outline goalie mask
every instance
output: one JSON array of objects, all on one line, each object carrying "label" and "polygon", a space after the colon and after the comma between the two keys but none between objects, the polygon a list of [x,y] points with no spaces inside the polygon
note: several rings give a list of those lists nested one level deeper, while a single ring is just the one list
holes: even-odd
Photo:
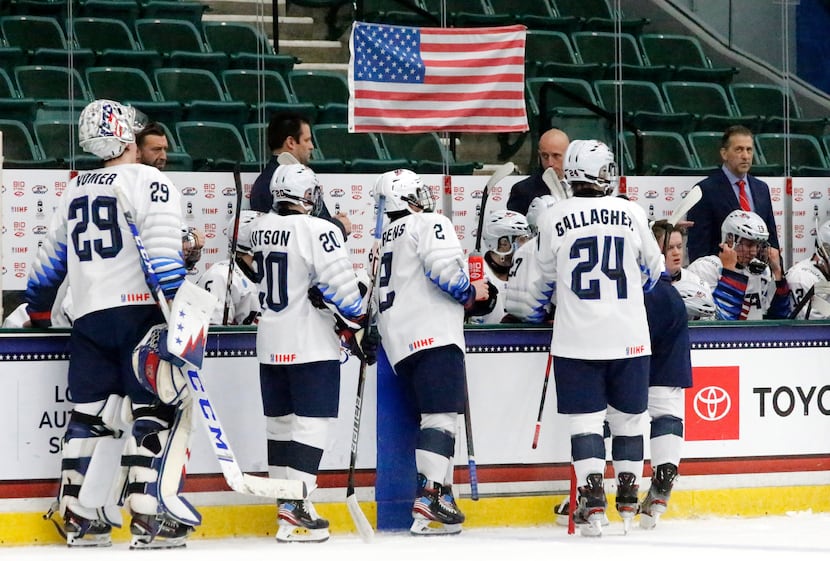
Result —
[{"label": "goalie mask", "polygon": [[565,155],[564,170],[565,179],[573,188],[573,184],[588,184],[593,186],[593,190],[602,195],[610,195],[616,189],[618,181],[618,175],[613,153],[605,143],[595,140],[574,140],[569,145]]},{"label": "goalie mask", "polygon": [[504,257],[513,254],[520,244],[519,242],[526,240],[530,233],[528,222],[522,214],[507,210],[497,210],[491,212],[483,227],[482,237],[486,249]]},{"label": "goalie mask", "polygon": [[146,124],[147,120],[145,115],[131,106],[126,106],[114,101],[103,99],[99,99],[88,104],[81,113],[79,119],[79,145],[83,150],[107,161],[121,156],[125,150],[127,145],[136,141],[135,134],[141,130]]},{"label": "goalie mask", "polygon": [[434,208],[434,202],[428,189],[424,184],[422,178],[412,170],[398,169],[383,174],[377,179],[373,188],[373,195],[376,201],[379,201],[381,195],[385,197],[385,207],[384,211],[387,215],[402,211],[410,211],[410,204],[426,212],[432,212]]},{"label": "goalie mask", "polygon": [[721,229],[723,242],[732,246],[738,254],[738,264],[749,269],[753,274],[760,274],[766,269],[768,261],[768,246],[769,232],[765,223],[761,217],[751,211],[735,210],[730,213],[724,221]]},{"label": "goalie mask", "polygon": [[321,187],[314,172],[309,168],[301,164],[280,165],[273,175],[270,186],[270,190],[273,197],[273,209],[277,210],[280,202],[287,202],[302,206],[307,213],[314,214],[320,208],[321,196]]},{"label": "goalie mask", "polygon": [[[132,364],[133,372],[141,386],[146,390],[159,397],[162,402],[168,404],[174,404],[182,401],[187,391],[187,376],[180,366],[184,365],[183,361],[172,356],[164,348],[168,332],[166,324],[159,324],[152,327],[132,352]],[[169,359],[177,360],[179,365],[173,364]]]}]

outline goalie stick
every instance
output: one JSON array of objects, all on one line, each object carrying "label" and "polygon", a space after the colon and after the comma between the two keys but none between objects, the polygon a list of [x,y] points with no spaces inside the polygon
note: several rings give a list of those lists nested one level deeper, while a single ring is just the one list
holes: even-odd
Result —
[{"label": "goalie stick", "polygon": [[[189,385],[194,394],[194,402],[198,403],[204,428],[229,487],[236,492],[272,498],[303,499],[308,495],[305,483],[298,480],[274,479],[243,473],[236,459],[216,411],[213,406],[197,367],[190,368],[188,364],[187,372]],[[155,279],[156,275],[131,211],[125,200],[122,190],[116,183],[114,190],[118,203],[121,208],[139,253],[142,268],[146,276]],[[165,317],[169,323],[170,307],[160,287],[153,293]]]},{"label": "goalie stick", "polygon": [[225,294],[222,325],[228,325],[231,302],[231,296],[236,257],[235,257],[239,227],[242,202],[242,185],[240,168],[237,164],[233,172],[233,176],[235,185],[235,193],[236,205],[234,211],[234,218],[229,247],[229,261],[228,274]]},{"label": "goalie stick", "polygon": [[[355,476],[358,444],[364,391],[365,386],[367,362],[364,356],[360,362],[351,446],[346,497],[347,508],[361,538],[367,543],[372,541],[374,534],[374,530],[360,507],[355,494]],[[379,256],[383,224],[383,216],[385,208],[385,197],[381,194],[378,201],[373,247],[369,255],[370,259],[370,282],[367,290],[366,297],[368,302],[364,330],[370,329],[372,318],[372,295],[379,267]]]}]

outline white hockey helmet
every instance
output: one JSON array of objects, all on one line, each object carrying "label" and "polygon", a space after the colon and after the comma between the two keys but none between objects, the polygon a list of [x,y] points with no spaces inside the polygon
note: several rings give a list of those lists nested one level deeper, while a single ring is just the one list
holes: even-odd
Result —
[{"label": "white hockey helmet", "polygon": [[[253,229],[252,225],[253,221],[264,213],[251,210],[241,210],[239,218],[239,222],[237,234],[236,252],[244,253],[249,255],[253,255],[251,238],[251,234]],[[229,232],[232,236],[234,218],[230,217]]]},{"label": "white hockey helmet", "polygon": [[574,140],[569,145],[565,155],[564,170],[565,179],[569,184],[584,183],[595,185],[597,190],[606,195],[611,194],[616,188],[618,180],[618,174],[613,152],[605,143],[597,140]]},{"label": "white hockey helmet", "polygon": [[816,237],[815,239],[816,253],[824,262],[826,267],[830,267],[830,220],[829,220],[816,227]]},{"label": "white hockey helmet", "polygon": [[704,319],[714,317],[716,309],[711,292],[707,287],[697,280],[690,279],[685,276],[681,276],[680,280],[673,283],[674,288],[676,289],[682,298],[686,307],[687,315],[688,319]]},{"label": "white hockey helmet", "polygon": [[553,206],[558,200],[557,198],[551,195],[543,195],[532,200],[530,204],[526,215],[526,219],[531,233],[535,235],[538,231],[538,221],[545,211]]},{"label": "white hockey helmet", "polygon": [[[513,211],[505,210],[496,210],[490,213],[483,226],[482,236],[485,248],[501,256],[511,255],[518,247],[517,240],[522,237],[528,237],[530,233],[528,223],[524,215]],[[507,252],[499,249],[500,241],[506,238],[510,248]]]},{"label": "white hockey helmet", "polygon": [[301,164],[279,165],[270,182],[270,190],[273,197],[273,207],[276,211],[279,202],[287,202],[303,206],[308,212],[316,208],[321,192],[320,185],[314,172],[306,166]]},{"label": "white hockey helmet", "polygon": [[428,189],[420,176],[411,170],[403,169],[398,169],[384,173],[378,177],[373,188],[373,195],[376,201],[379,201],[381,196],[385,196],[385,205],[384,212],[388,214],[401,211],[409,211],[410,204],[426,212],[432,212],[434,208],[434,202]]},{"label": "white hockey helmet", "polygon": [[760,216],[752,212],[741,210],[733,210],[726,218],[722,224],[722,241],[727,242],[736,243],[741,239],[745,239],[762,243],[768,242],[769,234],[766,224]]},{"label": "white hockey helmet", "polygon": [[130,106],[123,105],[117,102],[105,99],[99,99],[88,104],[81,113],[79,119],[79,145],[85,151],[101,158],[105,161],[119,157],[124,151],[127,145],[136,141],[135,135],[143,128],[147,121],[143,113]]}]

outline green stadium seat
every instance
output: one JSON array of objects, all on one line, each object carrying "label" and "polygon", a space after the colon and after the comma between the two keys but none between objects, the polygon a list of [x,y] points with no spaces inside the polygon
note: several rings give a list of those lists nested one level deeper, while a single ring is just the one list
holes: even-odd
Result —
[{"label": "green stadium seat", "polygon": [[44,168],[57,166],[57,160],[45,160],[26,126],[21,121],[2,119],[0,123],[0,130],[3,140],[3,166],[7,168]]},{"label": "green stadium seat", "polygon": [[[672,68],[667,65],[653,65],[644,60],[634,35],[627,33],[616,34],[611,32],[593,31],[574,32],[571,37],[576,50],[584,63],[604,64],[606,68],[605,78],[612,79],[616,77],[618,66],[623,79],[662,82],[671,78]],[[619,50],[619,58],[616,57]]]},{"label": "green stadium seat", "polygon": [[[15,78],[19,92],[26,98],[33,98],[40,101],[47,100],[59,100],[71,98],[78,100],[92,101],[85,82],[80,73],[75,69],[59,66],[24,65],[15,69]],[[68,90],[71,79],[73,91],[70,97]]]},{"label": "green stadium seat", "polygon": [[153,120],[162,122],[173,123],[182,119],[184,112],[183,106],[178,101],[163,101],[150,81],[148,76],[139,68],[122,67],[91,67],[85,71],[87,83],[94,98],[103,98],[117,100],[135,107],[140,110]]},{"label": "green stadium seat", "polygon": [[570,40],[564,32],[541,30],[529,30],[526,35],[525,64],[527,78],[545,76],[586,79],[591,81],[603,77],[606,67],[602,64],[585,64],[573,48]]},{"label": "green stadium seat", "polygon": [[672,66],[674,70],[672,77],[673,81],[708,82],[715,82],[724,85],[730,83],[738,72],[738,67],[713,67],[711,60],[705,54],[699,41],[696,37],[689,35],[663,34],[654,33],[652,34],[642,34],[639,39],[643,54],[651,64]]},{"label": "green stadium seat", "polygon": [[214,75],[209,70],[199,69],[160,68],[155,71],[154,77],[157,89],[163,100],[176,101],[184,105],[185,111],[185,119],[189,121],[219,121],[228,123],[239,129],[248,122],[249,112],[249,105],[241,101],[231,101]]},{"label": "green stadium seat", "polygon": [[[643,141],[642,148],[642,169],[637,169],[637,157],[635,135],[629,132],[623,134],[625,147],[630,157],[629,163],[637,175],[686,175],[702,169],[699,162],[689,151],[683,136],[675,132],[661,131],[643,131],[639,134]],[[700,176],[705,173],[701,171]]]},{"label": "green stadium seat", "polygon": [[587,30],[608,31],[614,31],[619,26],[623,33],[642,34],[643,28],[651,22],[646,18],[627,18],[621,13],[617,14],[611,8],[607,0],[550,0],[552,5],[559,16],[580,18],[583,22],[583,28]]},{"label": "green stadium seat", "polygon": [[175,127],[181,149],[193,158],[193,167],[195,171],[232,171],[238,167],[243,171],[259,171],[258,166],[251,151],[246,145],[238,129],[231,124],[219,122],[183,121],[176,123]]},{"label": "green stadium seat", "polygon": [[488,0],[494,14],[513,14],[516,22],[524,25],[530,29],[539,30],[560,31],[568,34],[580,30],[583,21],[575,17],[558,17],[547,0]]},{"label": "green stadium seat", "polygon": [[0,17],[0,29],[9,47],[18,47],[28,55],[27,63],[43,65],[70,66],[70,55],[75,66],[81,68],[94,64],[95,60],[95,53],[89,49],[69,49],[65,33],[55,18],[44,16],[17,15]]},{"label": "green stadium seat", "polygon": [[297,60],[293,55],[283,54],[275,54],[265,34],[254,26],[244,23],[220,22],[204,22],[203,29],[206,40],[211,50],[215,52],[224,52],[230,56],[230,67],[236,69],[262,69],[277,71],[287,78]]},{"label": "green stadium seat", "polygon": [[722,166],[722,159],[720,152],[723,134],[723,131],[696,131],[688,133],[687,138],[691,151],[703,167],[711,166],[713,169]]},{"label": "green stadium seat", "polygon": [[79,6],[80,16],[89,17],[106,18],[110,18],[122,21],[132,30],[140,14],[141,8],[138,0],[80,0]]},{"label": "green stadium seat", "polygon": [[827,117],[815,118],[803,118],[798,104],[793,96],[786,93],[783,87],[771,84],[745,83],[730,84],[730,91],[740,114],[760,115],[764,119],[761,132],[782,133],[785,129],[785,105],[789,103],[789,132],[797,134],[820,136],[825,133],[829,121]]},{"label": "green stadium seat", "polygon": [[789,164],[792,175],[812,175],[813,170],[825,170],[829,167],[827,160],[816,137],[804,134],[761,133],[754,136],[756,150],[762,155],[765,164],[787,166],[787,153],[789,149]]},{"label": "green stadium seat", "polygon": [[45,158],[56,160],[60,167],[68,166],[72,169],[94,169],[102,166],[102,160],[90,154],[83,152],[77,144],[78,134],[78,123],[77,118],[73,120],[38,120],[34,121],[35,138]]},{"label": "green stadium seat", "polygon": [[318,111],[316,121],[318,123],[346,123],[348,118],[348,111],[349,91],[348,84],[344,76],[338,72],[321,70],[311,70],[307,71],[293,70],[289,75],[289,86],[297,101],[301,103],[309,103],[315,105]]},{"label": "green stadium seat", "polygon": [[209,70],[218,77],[222,71],[228,68],[230,63],[228,55],[223,52],[208,52],[202,39],[201,33],[193,23],[185,20],[159,19],[142,19],[135,22],[136,36],[143,49],[158,51],[166,60],[165,66],[176,68],[197,68]]},{"label": "green stadium seat", "polygon": [[[656,85],[652,82],[632,80],[624,80],[619,84],[623,114],[628,121],[640,130],[654,130],[676,132],[684,134],[694,128],[694,120],[691,114],[683,112],[673,112],[666,105]],[[613,80],[596,80],[594,86],[601,104],[607,111],[616,113],[620,108],[617,107],[617,82]]]},{"label": "green stadium seat", "polygon": [[762,119],[756,114],[739,114],[734,108],[723,86],[717,83],[705,82],[687,82],[669,81],[661,85],[665,97],[673,111],[690,113],[695,116],[696,124],[696,130],[724,130],[732,125],[743,125],[753,131],[759,131]]},{"label": "green stadium seat", "polygon": [[301,114],[311,123],[315,122],[317,117],[317,106],[311,103],[301,103],[297,102],[280,73],[269,70],[260,71],[251,69],[231,69],[222,73],[222,82],[232,101],[242,101],[248,104],[251,110],[249,117],[249,122],[265,122],[264,115],[280,111],[291,111]]},{"label": "green stadium seat", "polygon": [[207,4],[199,2],[183,0],[149,0],[142,3],[141,18],[146,19],[159,19],[182,20],[190,22],[198,29],[202,27],[202,18],[204,13],[208,8]]},{"label": "green stadium seat", "polygon": [[450,175],[471,175],[478,165],[476,162],[456,162],[450,151],[445,148],[437,134],[433,132],[406,134],[380,133],[380,139],[390,159],[408,161],[417,173],[443,173],[445,161]]}]

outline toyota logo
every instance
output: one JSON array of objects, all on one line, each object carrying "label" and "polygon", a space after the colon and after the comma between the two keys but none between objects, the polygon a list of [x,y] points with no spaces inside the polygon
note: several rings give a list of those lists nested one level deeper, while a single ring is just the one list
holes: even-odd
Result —
[{"label": "toyota logo", "polygon": [[731,411],[731,399],[729,395],[723,388],[716,386],[708,386],[699,390],[694,398],[694,410],[701,419],[708,421],[717,421],[722,419]]}]

